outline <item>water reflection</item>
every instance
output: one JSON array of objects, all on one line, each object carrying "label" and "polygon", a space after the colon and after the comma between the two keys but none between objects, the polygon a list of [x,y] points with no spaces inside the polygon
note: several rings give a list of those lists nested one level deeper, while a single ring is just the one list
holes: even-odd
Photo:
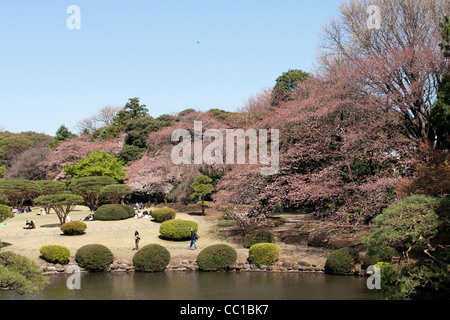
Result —
[{"label": "water reflection", "polygon": [[41,300],[180,300],[371,300],[380,298],[375,292],[366,288],[366,278],[328,275],[312,273],[276,273],[254,272],[231,273],[170,272],[152,274],[140,273],[118,274],[111,273],[105,274],[81,274],[81,290],[69,290],[66,285],[67,275],[59,275],[51,276],[51,282],[41,293],[25,296],[20,296],[11,291],[0,292],[0,300],[20,299]]}]

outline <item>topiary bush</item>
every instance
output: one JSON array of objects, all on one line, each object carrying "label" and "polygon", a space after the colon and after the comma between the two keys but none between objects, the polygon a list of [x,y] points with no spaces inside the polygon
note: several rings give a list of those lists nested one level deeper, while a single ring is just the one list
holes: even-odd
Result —
[{"label": "topiary bush", "polygon": [[197,262],[199,270],[205,271],[209,271],[226,270],[231,266],[235,264],[237,257],[237,253],[235,249],[227,245],[223,244],[219,244],[210,246],[202,250],[197,257]]},{"label": "topiary bush", "polygon": [[67,248],[62,246],[56,245],[51,245],[47,246],[44,246],[40,248],[40,253],[43,259],[48,262],[52,263],[67,264],[69,263],[70,254],[70,250]]},{"label": "topiary bush", "polygon": [[134,209],[125,205],[117,204],[111,204],[109,205],[104,205],[97,209],[94,215],[96,220],[105,221],[112,221],[123,220],[131,218],[135,216]]},{"label": "topiary bush", "polygon": [[250,248],[253,245],[259,243],[273,243],[273,237],[271,233],[266,231],[261,231],[254,234],[250,235],[245,238],[243,246],[246,248]]},{"label": "topiary bush", "polygon": [[364,259],[362,266],[363,269],[367,269],[370,265],[375,265],[379,262],[391,262],[393,257],[397,255],[398,255],[398,253],[394,248],[390,247],[384,247],[377,251],[376,251],[372,249],[369,249]]},{"label": "topiary bush", "polygon": [[147,272],[161,272],[166,268],[170,261],[171,255],[167,249],[157,244],[151,244],[143,247],[134,255],[133,260],[133,264],[136,271]]},{"label": "topiary bush", "polygon": [[153,210],[151,214],[155,221],[160,222],[164,222],[166,221],[175,219],[176,215],[176,211],[174,209],[170,208],[161,208]]},{"label": "topiary bush", "polygon": [[359,253],[355,249],[345,247],[347,248],[342,248],[335,251],[330,254],[327,258],[325,265],[325,272],[331,274],[341,275],[350,274],[354,272],[354,266],[357,261],[359,257]]},{"label": "topiary bush", "polygon": [[190,238],[191,233],[190,230],[191,226],[197,233],[198,229],[198,225],[196,222],[184,220],[170,220],[162,223],[160,227],[160,233],[163,238],[170,240],[174,240],[179,241],[191,239]]},{"label": "topiary bush", "polygon": [[64,235],[71,235],[69,236],[76,235],[80,235],[84,234],[86,229],[87,229],[87,225],[83,222],[79,221],[73,221],[71,222],[70,222],[63,224],[60,228]]},{"label": "topiary bush", "polygon": [[130,217],[134,217],[136,214],[135,209],[133,207],[126,205],[122,205],[128,213]]},{"label": "topiary bush", "polygon": [[8,206],[2,205],[0,203],[0,223],[6,220],[14,217],[14,213],[12,212]]},{"label": "topiary bush", "polygon": [[108,270],[114,259],[113,253],[109,249],[103,245],[97,244],[92,244],[81,247],[76,251],[75,259],[79,266],[89,271],[94,272],[104,272]]},{"label": "topiary bush", "polygon": [[281,250],[279,246],[275,244],[269,243],[258,243],[250,247],[248,260],[253,264],[257,266],[266,265],[273,265],[279,259],[279,255]]}]

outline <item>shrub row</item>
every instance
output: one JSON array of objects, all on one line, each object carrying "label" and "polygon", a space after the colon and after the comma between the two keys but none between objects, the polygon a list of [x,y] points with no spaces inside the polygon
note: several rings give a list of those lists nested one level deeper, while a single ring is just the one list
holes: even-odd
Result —
[{"label": "shrub row", "polygon": [[[209,271],[226,270],[237,262],[237,253],[235,249],[225,244],[218,244],[207,247],[200,252],[197,258],[197,263],[200,271]],[[80,267],[92,272],[107,272],[114,259],[113,253],[106,246],[99,244],[89,244],[78,249],[75,255],[75,260]],[[143,247],[133,256],[133,264],[136,271],[147,272],[160,272],[164,270],[170,262],[171,256],[169,251],[165,248],[157,244],[151,244]],[[249,255],[249,261],[258,266],[265,264],[273,264],[278,260],[279,246],[272,244],[257,244],[251,247],[251,251]],[[41,247],[40,252],[44,260],[53,263],[68,264],[71,252],[66,247],[55,245]]]}]

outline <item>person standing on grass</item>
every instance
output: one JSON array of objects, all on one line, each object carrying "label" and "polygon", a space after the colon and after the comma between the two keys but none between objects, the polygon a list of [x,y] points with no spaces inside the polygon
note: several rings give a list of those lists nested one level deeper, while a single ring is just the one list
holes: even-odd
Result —
[{"label": "person standing on grass", "polygon": [[195,250],[197,249],[196,242],[197,238],[198,240],[198,236],[197,234],[192,227],[190,228],[191,234],[191,241],[190,245],[189,250],[192,250],[192,246],[194,246]]},{"label": "person standing on grass", "polygon": [[135,251],[139,250],[139,246],[140,236],[138,231],[136,231],[135,234],[135,249],[133,250],[137,250]]}]

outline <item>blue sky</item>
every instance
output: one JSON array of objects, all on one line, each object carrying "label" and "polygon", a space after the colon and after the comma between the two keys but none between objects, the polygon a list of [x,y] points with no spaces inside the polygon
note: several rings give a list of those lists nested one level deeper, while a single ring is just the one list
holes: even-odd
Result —
[{"label": "blue sky", "polygon": [[[174,113],[189,108],[205,111],[212,108],[234,111],[244,105],[248,98],[274,85],[277,77],[290,69],[311,71],[320,41],[320,27],[337,14],[340,0],[311,1],[307,0],[193,0],[189,1],[155,0],[70,0],[17,0],[0,2],[0,126],[11,132],[34,131],[53,135],[63,123],[75,132],[76,122],[93,115],[105,105],[124,106],[129,98],[138,97],[149,109],[152,116]],[[69,30],[65,24],[70,15],[66,11],[70,5],[77,5],[81,10],[81,30]]]}]

